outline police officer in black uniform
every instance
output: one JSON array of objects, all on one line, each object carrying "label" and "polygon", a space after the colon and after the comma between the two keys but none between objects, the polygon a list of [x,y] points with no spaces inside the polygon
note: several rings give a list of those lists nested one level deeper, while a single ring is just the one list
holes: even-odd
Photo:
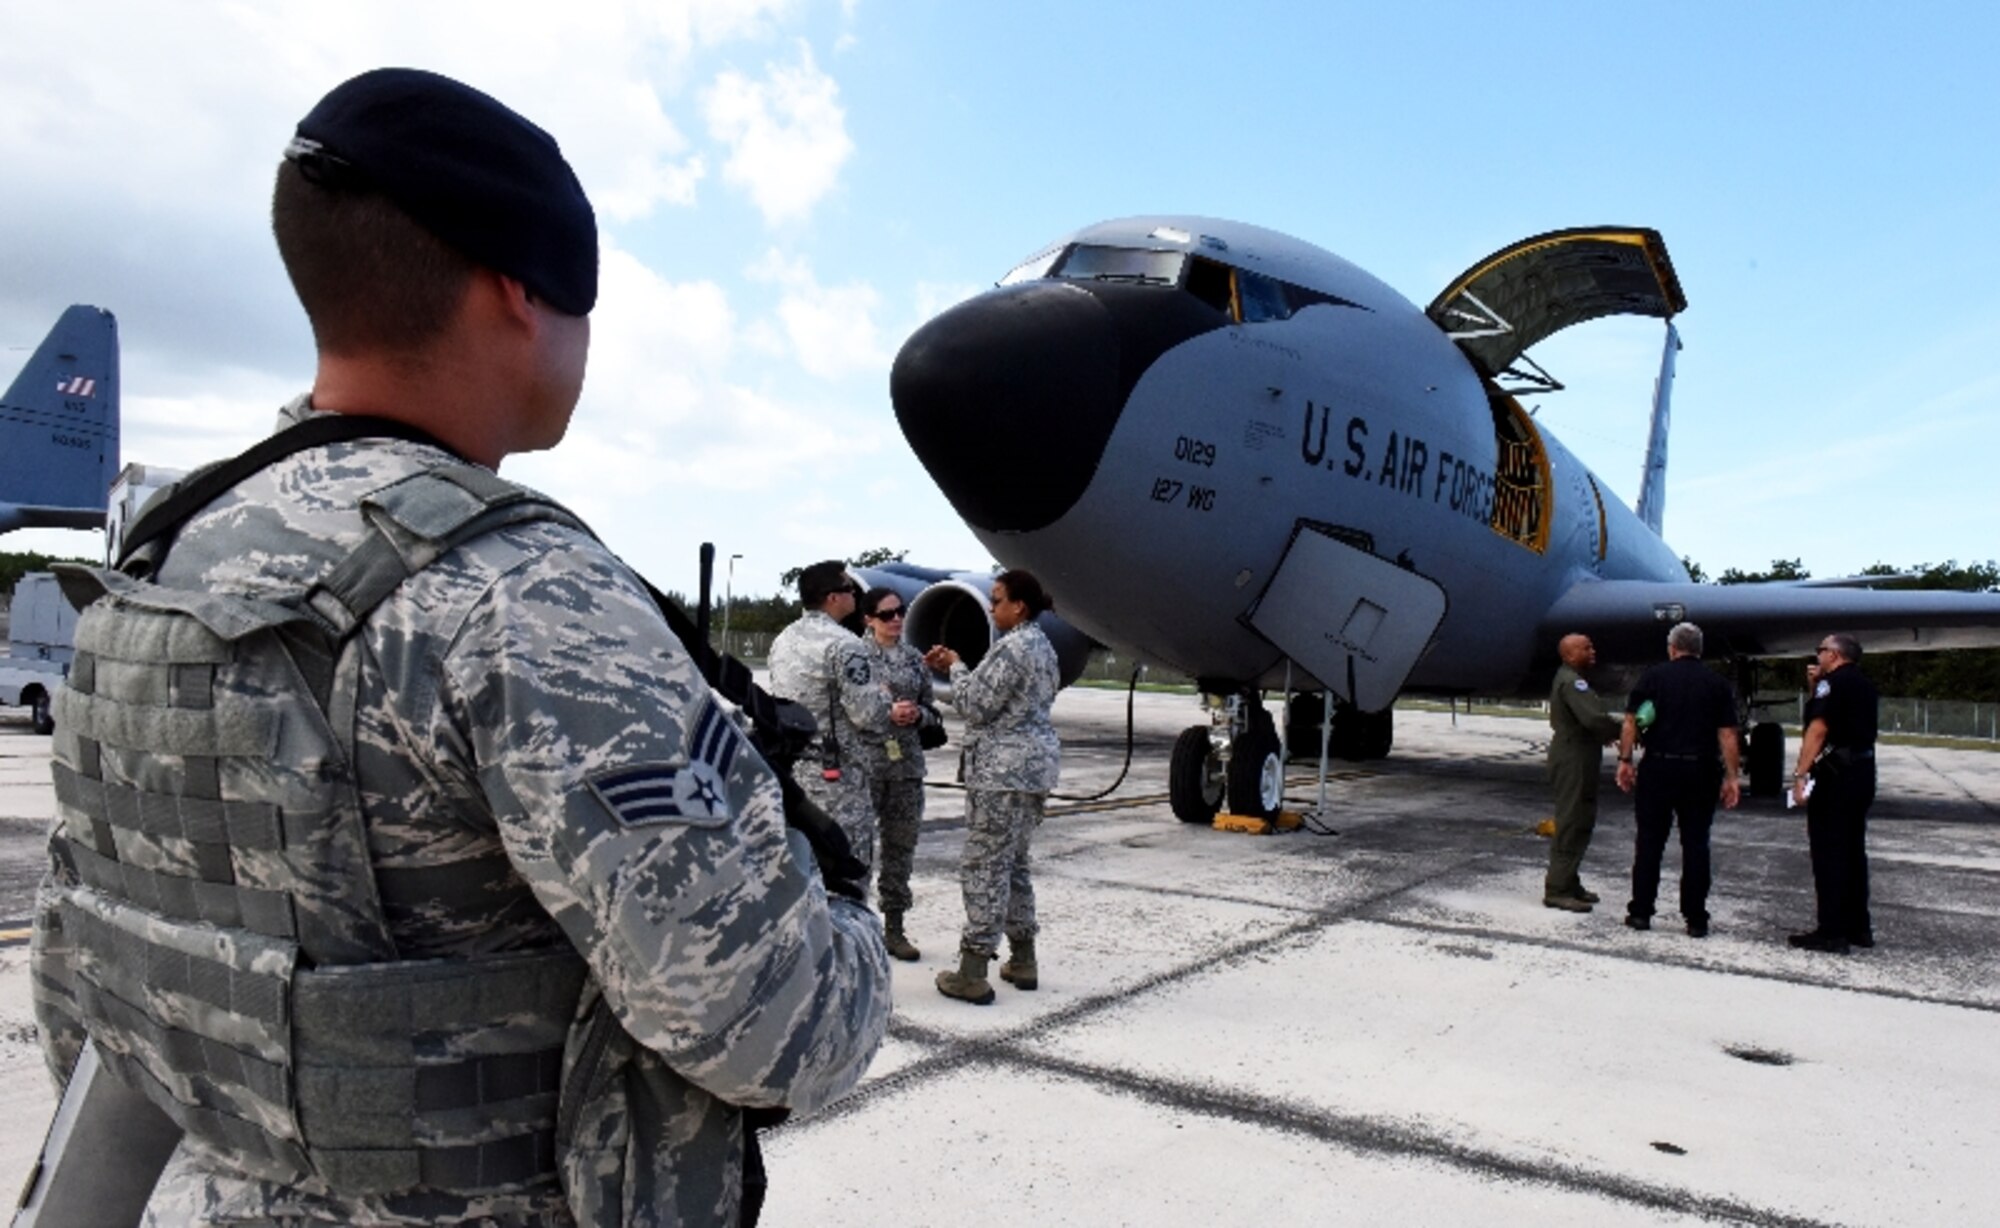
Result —
[{"label": "police officer in black uniform", "polygon": [[[1630,695],[1620,741],[1617,780],[1622,791],[1634,792],[1637,829],[1632,894],[1624,924],[1639,930],[1650,929],[1667,835],[1678,819],[1682,852],[1680,906],[1689,937],[1704,938],[1710,929],[1706,901],[1711,881],[1709,835],[1717,800],[1734,809],[1739,799],[1739,726],[1733,690],[1725,679],[1701,664],[1703,637],[1700,628],[1685,621],[1672,628],[1668,638],[1669,662],[1648,669]],[[1646,751],[1640,769],[1633,766],[1634,747],[1642,742]]]},{"label": "police officer in black uniform", "polygon": [[1876,789],[1875,745],[1878,731],[1878,694],[1872,682],[1855,667],[1863,649],[1852,635],[1831,634],[1823,639],[1816,653],[1819,668],[1793,783],[1793,799],[1807,804],[1807,826],[1817,905],[1817,928],[1788,938],[1793,947],[1844,955],[1854,946],[1868,948],[1874,945],[1868,902],[1868,873],[1865,849],[1865,823]]}]

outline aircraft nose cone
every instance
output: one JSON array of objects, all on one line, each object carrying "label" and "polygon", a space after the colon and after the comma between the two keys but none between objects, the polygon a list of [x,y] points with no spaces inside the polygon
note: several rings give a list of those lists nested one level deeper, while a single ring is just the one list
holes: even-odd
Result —
[{"label": "aircraft nose cone", "polygon": [[911,447],[960,515],[972,526],[993,531],[1028,531],[1054,522],[1083,494],[1124,402],[1120,381],[1120,347],[1109,311],[1092,293],[1074,284],[1046,281],[996,289],[948,310],[921,327],[902,348],[891,372],[891,394],[898,421]]}]

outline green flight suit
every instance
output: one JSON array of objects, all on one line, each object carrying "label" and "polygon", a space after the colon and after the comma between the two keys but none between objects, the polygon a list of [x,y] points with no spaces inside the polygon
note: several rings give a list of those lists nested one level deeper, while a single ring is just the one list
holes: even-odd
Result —
[{"label": "green flight suit", "polygon": [[1604,743],[1619,732],[1623,721],[1607,711],[1600,695],[1571,667],[1563,664],[1556,673],[1549,700],[1549,718],[1553,730],[1548,753],[1549,774],[1555,796],[1555,830],[1544,894],[1550,897],[1576,896],[1582,889],[1578,871],[1594,830]]}]

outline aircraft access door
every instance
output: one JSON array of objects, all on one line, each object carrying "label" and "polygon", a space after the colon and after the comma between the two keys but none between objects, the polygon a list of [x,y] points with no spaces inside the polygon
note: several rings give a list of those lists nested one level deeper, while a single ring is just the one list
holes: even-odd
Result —
[{"label": "aircraft access door", "polygon": [[1449,605],[1446,593],[1437,583],[1304,523],[1298,527],[1270,583],[1247,614],[1251,626],[1343,700],[1367,713],[1388,709],[1428,646]]}]

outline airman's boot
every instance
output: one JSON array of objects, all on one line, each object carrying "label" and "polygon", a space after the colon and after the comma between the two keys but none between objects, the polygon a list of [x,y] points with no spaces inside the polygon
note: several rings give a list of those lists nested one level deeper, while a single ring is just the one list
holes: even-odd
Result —
[{"label": "airman's boot", "polygon": [[936,984],[941,994],[977,1005],[989,1005],[995,1000],[995,991],[986,978],[990,957],[961,949],[959,970],[937,973]]},{"label": "airman's boot", "polygon": [[884,912],[884,936],[886,951],[894,958],[907,962],[917,961],[920,957],[920,950],[906,938],[903,926],[903,914],[899,912]]},{"label": "airman's boot", "polygon": [[1034,939],[1010,940],[1010,958],[1002,964],[999,973],[1001,979],[1024,991],[1033,991],[1039,986],[1034,946]]}]

